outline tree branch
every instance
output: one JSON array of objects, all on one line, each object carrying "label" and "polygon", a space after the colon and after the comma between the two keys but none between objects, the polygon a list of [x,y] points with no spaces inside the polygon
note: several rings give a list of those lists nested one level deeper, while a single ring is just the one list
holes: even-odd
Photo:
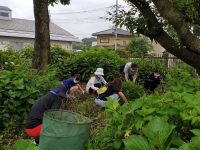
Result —
[{"label": "tree branch", "polygon": [[[128,0],[132,3],[139,9],[142,14],[144,18],[147,22],[149,27],[156,28],[157,28],[157,32],[158,33],[154,34],[154,39],[163,47],[169,52],[174,55],[176,56],[188,64],[196,68],[196,69],[200,68],[200,63],[197,63],[200,58],[200,56],[197,54],[187,50],[187,49],[182,46],[183,47],[179,47],[176,42],[165,32],[160,24],[154,14],[150,8],[149,4],[146,1],[142,0],[141,1],[135,0]],[[138,3],[139,2],[141,3]]]},{"label": "tree branch", "polygon": [[162,16],[163,17],[169,21],[169,23],[173,26],[177,33],[182,44],[183,45],[187,47],[187,49],[199,55],[200,53],[200,41],[196,36],[191,33],[183,15],[175,8],[169,0],[152,0],[155,5]]}]

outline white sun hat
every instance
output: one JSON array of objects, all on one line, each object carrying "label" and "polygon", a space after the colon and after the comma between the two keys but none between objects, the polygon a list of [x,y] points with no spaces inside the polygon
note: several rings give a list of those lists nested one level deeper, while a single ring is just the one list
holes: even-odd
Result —
[{"label": "white sun hat", "polygon": [[97,70],[93,73],[96,75],[104,75],[103,70],[102,68],[97,68]]}]

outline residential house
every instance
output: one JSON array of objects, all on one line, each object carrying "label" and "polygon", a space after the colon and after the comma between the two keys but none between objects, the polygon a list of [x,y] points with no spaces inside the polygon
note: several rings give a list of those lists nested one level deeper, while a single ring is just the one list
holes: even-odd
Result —
[{"label": "residential house", "polygon": [[[93,42],[92,45],[93,48],[104,47],[108,48],[109,47],[115,47],[115,34],[113,29],[110,29],[106,30],[98,32],[92,34],[92,36],[97,36],[97,41]],[[125,47],[132,38],[138,37],[139,36],[134,36],[129,33],[130,32],[119,28],[117,28],[117,46],[120,47]],[[163,53],[165,50],[162,46],[154,41],[152,43],[153,47],[153,51],[151,53],[159,54],[159,55]]]},{"label": "residential house", "polygon": [[[97,36],[97,45],[95,46],[93,46],[93,48],[102,47],[100,46],[105,47],[115,47],[115,34],[113,29],[110,29],[106,30],[98,32],[92,34],[92,36]],[[118,28],[117,29],[117,46],[120,47],[124,47],[134,36],[129,33],[128,31]]]},{"label": "residential house", "polygon": [[[35,22],[34,20],[30,20],[22,19],[12,18],[12,10],[9,8],[4,6],[0,6],[0,49],[4,49],[4,47],[8,44],[12,45],[15,51],[17,51],[21,50],[26,44],[30,44],[34,45],[35,31]],[[70,33],[53,23],[50,23],[50,40],[51,44],[60,44],[63,48],[72,49],[72,42],[80,42],[82,41]]]}]

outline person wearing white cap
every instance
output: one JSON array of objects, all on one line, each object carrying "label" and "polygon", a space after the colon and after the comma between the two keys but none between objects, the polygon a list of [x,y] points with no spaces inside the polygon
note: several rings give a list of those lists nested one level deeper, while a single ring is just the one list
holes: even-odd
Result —
[{"label": "person wearing white cap", "polygon": [[104,73],[103,74],[103,69],[101,68],[97,68],[97,69],[92,76],[88,82],[86,86],[86,92],[92,94],[92,93],[96,93],[96,91],[104,85],[107,84],[107,83],[103,77]]}]

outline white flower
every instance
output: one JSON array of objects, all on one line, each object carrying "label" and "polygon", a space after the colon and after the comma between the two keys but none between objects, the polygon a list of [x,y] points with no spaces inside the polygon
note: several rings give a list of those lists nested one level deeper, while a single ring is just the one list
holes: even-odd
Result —
[{"label": "white flower", "polygon": [[10,63],[13,65],[15,65],[15,63],[13,62]]},{"label": "white flower", "polygon": [[8,63],[9,62],[5,62],[6,66]]}]

